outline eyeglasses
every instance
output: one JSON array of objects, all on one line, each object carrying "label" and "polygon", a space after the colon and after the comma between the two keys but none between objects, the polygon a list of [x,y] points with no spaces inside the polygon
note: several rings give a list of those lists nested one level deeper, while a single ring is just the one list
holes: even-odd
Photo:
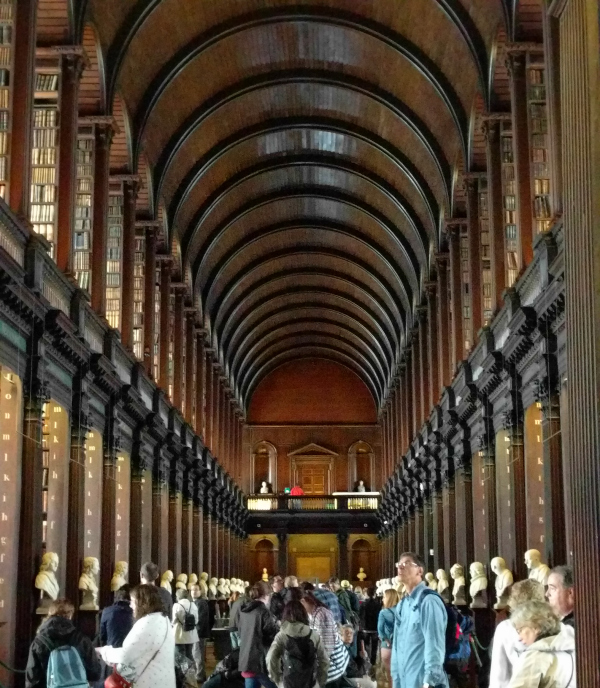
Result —
[{"label": "eyeglasses", "polygon": [[396,562],[396,567],[400,569],[404,569],[410,566],[419,566],[413,562],[398,562],[397,564]]}]

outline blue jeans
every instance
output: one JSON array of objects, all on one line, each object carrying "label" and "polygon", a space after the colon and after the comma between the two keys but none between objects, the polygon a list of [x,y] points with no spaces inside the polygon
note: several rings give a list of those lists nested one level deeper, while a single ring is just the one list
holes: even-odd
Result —
[{"label": "blue jeans", "polygon": [[260,688],[261,686],[264,688],[277,688],[276,684],[273,683],[267,675],[259,674],[252,678],[245,678],[245,688]]}]

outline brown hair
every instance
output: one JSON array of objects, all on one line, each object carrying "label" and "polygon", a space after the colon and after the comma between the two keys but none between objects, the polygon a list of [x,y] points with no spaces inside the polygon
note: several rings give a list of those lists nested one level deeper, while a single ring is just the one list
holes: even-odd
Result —
[{"label": "brown hair", "polygon": [[250,591],[250,597],[253,601],[270,595],[271,591],[269,584],[266,581],[258,580],[252,587]]},{"label": "brown hair", "polygon": [[141,566],[140,571],[140,576],[141,576],[148,581],[151,582],[155,581],[158,577],[159,573],[158,566],[152,562],[146,562]]},{"label": "brown hair", "polygon": [[74,606],[68,599],[64,598],[59,598],[51,603],[48,610],[48,616],[56,616],[71,619],[74,612]]},{"label": "brown hair", "polygon": [[305,591],[302,599],[306,601],[309,605],[315,608],[322,607],[327,607],[324,603],[316,597],[312,591]]},{"label": "brown hair", "polygon": [[131,597],[135,600],[136,605],[135,618],[140,619],[149,614],[159,612],[164,614],[164,605],[159,590],[155,585],[146,584],[142,584],[133,588],[130,592]]},{"label": "brown hair", "polygon": [[293,600],[285,604],[282,616],[282,622],[299,622],[308,625],[309,621],[307,612],[300,601]]}]

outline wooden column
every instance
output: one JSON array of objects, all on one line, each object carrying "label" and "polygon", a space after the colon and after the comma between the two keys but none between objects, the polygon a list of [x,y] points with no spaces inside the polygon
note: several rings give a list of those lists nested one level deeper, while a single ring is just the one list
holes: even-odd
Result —
[{"label": "wooden column", "polygon": [[143,555],[143,506],[145,472],[150,467],[146,457],[141,452],[142,448],[134,445],[134,455],[132,456],[131,471],[130,516],[130,552],[129,557],[130,581],[135,581],[142,565],[146,560]]},{"label": "wooden column", "polygon": [[192,561],[198,576],[204,571],[204,525],[203,502],[203,491],[202,487],[198,482],[199,478],[196,476],[195,493],[195,499],[193,509],[193,522],[192,545]]},{"label": "wooden column", "polygon": [[136,224],[135,220],[137,195],[140,185],[139,177],[127,176],[123,178],[123,228],[122,295],[122,312],[121,335],[124,346],[131,351],[133,350],[134,304],[135,252]]},{"label": "wooden column", "polygon": [[495,476],[496,472],[494,447],[485,445],[473,457],[473,524],[475,536],[475,547],[474,554],[475,560],[489,566],[491,559],[495,557],[499,551],[497,533],[496,486]]},{"label": "wooden column", "polygon": [[488,211],[490,238],[492,284],[492,303],[494,313],[502,307],[502,294],[506,287],[506,261],[504,227],[504,214],[502,188],[502,171],[501,130],[503,118],[510,118],[510,114],[504,115],[495,115],[485,120],[483,129],[486,141],[486,150],[488,185]]},{"label": "wooden column", "polygon": [[196,434],[205,439],[205,411],[204,406],[205,384],[205,366],[204,343],[204,331],[199,329],[196,332],[196,382],[195,395],[196,393],[194,427]]},{"label": "wooden column", "polygon": [[189,574],[196,571],[193,556],[193,546],[192,542],[193,528],[193,509],[194,507],[192,498],[193,490],[193,477],[188,469],[188,471],[184,478],[182,500],[181,555],[181,572]]},{"label": "wooden column", "polygon": [[[211,525],[211,576],[217,578],[221,576],[219,565],[219,548],[220,544],[219,537],[219,521],[218,512],[216,511],[212,514]],[[215,510],[217,507],[215,504]]]},{"label": "wooden column", "polygon": [[565,486],[562,447],[562,440],[560,410],[560,400],[558,394],[551,394],[542,400],[542,457],[544,469],[544,507],[545,543],[549,566],[555,566],[567,561],[567,553],[565,520]]},{"label": "wooden column", "polygon": [[69,515],[67,531],[67,558],[65,562],[66,582],[64,593],[66,597],[74,602],[77,609],[80,596],[78,588],[78,584],[84,552],[85,535],[84,528],[85,494],[85,469],[86,455],[85,450],[86,436],[89,428],[84,424],[87,419],[74,414],[71,436],[71,446],[68,476],[68,501]]},{"label": "wooden column", "polygon": [[168,568],[173,571],[175,576],[182,572],[182,516],[183,496],[182,492],[183,484],[183,471],[181,466],[174,460],[171,469],[169,496],[169,508],[168,512],[169,532],[168,561]]},{"label": "wooden column", "polygon": [[455,478],[448,478],[442,489],[442,504],[443,518],[444,522],[447,526],[444,532],[444,556],[445,566],[442,567],[448,572],[457,559],[456,530],[456,509]]},{"label": "wooden column", "polygon": [[221,393],[220,374],[221,366],[214,361],[212,374],[213,378],[213,386],[212,390],[213,402],[213,425],[212,444],[211,448],[215,457],[220,457],[220,444],[221,418]]},{"label": "wooden column", "polygon": [[429,403],[431,382],[430,373],[428,370],[428,341],[427,332],[426,309],[421,309],[419,324],[419,342],[420,350],[419,354],[420,372],[420,398],[421,412],[417,430],[419,430],[428,416],[430,411]]},{"label": "wooden column", "polygon": [[120,444],[119,425],[120,418],[115,414],[107,419],[107,432],[104,438],[104,443],[102,485],[102,515],[100,559],[100,596],[99,600],[100,608],[104,608],[112,603],[113,597],[110,587],[110,583],[115,562],[116,516],[116,498],[117,484],[116,475],[117,449]]},{"label": "wooden column", "polygon": [[456,468],[455,479],[456,533],[460,535],[456,539],[456,562],[462,565],[465,571],[465,575],[468,575],[468,570],[470,565],[474,560],[473,506],[472,499],[472,479],[470,466],[463,465]]},{"label": "wooden column", "polygon": [[175,408],[181,410],[185,384],[184,373],[184,285],[178,285],[175,291],[174,324],[173,343],[173,397],[172,401]]},{"label": "wooden column", "polygon": [[404,395],[404,368],[402,363],[398,373],[398,385],[397,389],[398,393],[398,405],[397,409],[398,421],[398,460],[403,455],[405,443],[404,436],[404,424],[403,420],[404,414],[404,406],[406,402]]},{"label": "wooden column", "polygon": [[452,380],[451,372],[452,336],[450,317],[450,290],[448,269],[449,259],[448,253],[436,253],[437,276],[437,346],[439,385],[439,395],[442,389],[450,384]]},{"label": "wooden column", "polygon": [[169,467],[168,460],[162,456],[159,450],[154,468],[152,498],[152,561],[157,564],[162,574],[168,567],[169,543],[169,489],[168,485],[169,473]]},{"label": "wooden column", "polygon": [[428,363],[426,374],[429,379],[428,415],[430,411],[438,401],[441,393],[442,386],[439,373],[440,369],[440,358],[438,354],[438,330],[437,285],[435,282],[427,282],[425,286],[427,293],[427,339]]},{"label": "wooden column", "polygon": [[348,532],[345,530],[340,530],[337,534],[339,557],[338,556],[339,566],[338,570],[340,579],[350,579],[348,551]]},{"label": "wooden column", "polygon": [[205,383],[206,387],[205,396],[205,445],[212,450],[213,438],[213,379],[212,368],[213,362],[211,349],[204,347],[206,364],[205,367]]},{"label": "wooden column", "polygon": [[213,576],[212,569],[212,517],[210,497],[208,492],[206,492],[205,497],[203,513],[204,515],[203,523],[204,527],[203,536],[203,555],[204,571],[209,574],[209,578]]},{"label": "wooden column", "polygon": [[11,148],[13,153],[10,157],[10,175],[9,196],[11,209],[23,217],[29,217],[30,200],[32,132],[34,93],[36,35],[38,0],[20,0],[13,5],[16,12],[13,29],[14,41],[14,70],[11,76],[13,81],[11,129]]},{"label": "wooden column", "polygon": [[171,287],[171,279],[172,259],[168,256],[161,259],[160,303],[160,336],[159,359],[159,386],[168,397],[169,389],[169,348],[171,333],[170,303]]},{"label": "wooden column", "polygon": [[437,570],[445,567],[445,540],[444,535],[445,531],[444,522],[443,496],[440,489],[433,494],[432,499],[433,543],[434,556],[433,559],[434,576]]},{"label": "wooden column", "polygon": [[156,255],[157,231],[154,226],[146,226],[146,232],[144,277],[144,303],[143,307],[144,311],[143,315],[144,331],[144,366],[149,379],[154,380],[154,351],[155,329],[155,307]]},{"label": "wooden column", "polygon": [[92,267],[91,306],[100,317],[106,315],[106,275],[109,180],[110,148],[114,132],[114,124],[110,122],[102,122],[97,124],[95,129],[94,172],[93,229],[91,263]]},{"label": "wooden column", "polygon": [[450,371],[450,377],[452,378],[457,366],[464,359],[464,342],[462,308],[462,284],[460,250],[460,225],[448,225],[448,236],[450,263],[450,289],[452,312],[452,353]]},{"label": "wooden column", "polygon": [[477,335],[483,324],[482,291],[481,235],[479,205],[479,178],[470,176],[466,182],[469,259],[469,277],[472,337],[471,348],[475,345]]},{"label": "wooden column", "polygon": [[411,353],[411,371],[412,393],[412,408],[411,431],[409,441],[411,443],[417,431],[421,413],[419,381],[420,381],[420,371],[419,356],[420,348],[418,340],[418,327],[413,329],[413,335]]},{"label": "wooden column", "polygon": [[72,47],[73,52],[63,54],[61,60],[61,75],[59,132],[60,152],[58,159],[58,205],[57,218],[56,261],[59,268],[66,273],[73,273],[73,240],[75,204],[77,134],[78,130],[78,103],[79,85],[85,62],[82,48]]},{"label": "wooden column", "polygon": [[195,415],[194,404],[195,400],[194,391],[200,385],[198,379],[198,373],[196,365],[196,354],[195,311],[190,308],[186,313],[186,336],[185,334],[186,349],[185,358],[186,362],[185,399],[185,417],[190,427],[194,427],[195,421]]},{"label": "wooden column", "polygon": [[507,63],[510,79],[511,103],[517,199],[518,222],[520,238],[521,269],[525,268],[533,259],[533,223],[531,177],[530,150],[528,128],[526,64],[526,55],[525,51],[513,48],[509,53]]}]

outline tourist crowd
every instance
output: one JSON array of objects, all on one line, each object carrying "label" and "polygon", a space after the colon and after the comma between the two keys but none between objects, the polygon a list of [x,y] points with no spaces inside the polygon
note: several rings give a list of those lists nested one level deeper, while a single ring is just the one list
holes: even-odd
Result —
[{"label": "tourist crowd", "polygon": [[[26,674],[26,688],[83,688],[89,684],[109,688],[179,688],[193,675],[197,685],[206,688],[377,688],[441,688],[470,686],[472,663],[469,659],[472,628],[470,617],[445,602],[424,580],[425,566],[418,554],[410,552],[402,554],[397,565],[399,585],[376,596],[375,588],[369,588],[365,598],[345,582],[332,577],[325,586],[298,581],[295,575],[262,580],[229,598],[229,628],[232,649],[207,679],[205,668],[206,642],[212,627],[209,603],[197,584],[177,591],[175,601],[166,589],[157,586],[158,568],[152,563],[143,564],[140,574],[141,584],[131,589],[126,585],[115,593],[114,604],[103,610],[96,644],[78,631],[72,621],[74,606],[65,599],[54,601],[31,646]],[[510,617],[497,625],[491,649],[489,688],[576,688],[573,605],[574,597],[572,569],[561,565],[551,571],[546,591],[541,583],[530,579],[513,584],[509,600]]]}]

